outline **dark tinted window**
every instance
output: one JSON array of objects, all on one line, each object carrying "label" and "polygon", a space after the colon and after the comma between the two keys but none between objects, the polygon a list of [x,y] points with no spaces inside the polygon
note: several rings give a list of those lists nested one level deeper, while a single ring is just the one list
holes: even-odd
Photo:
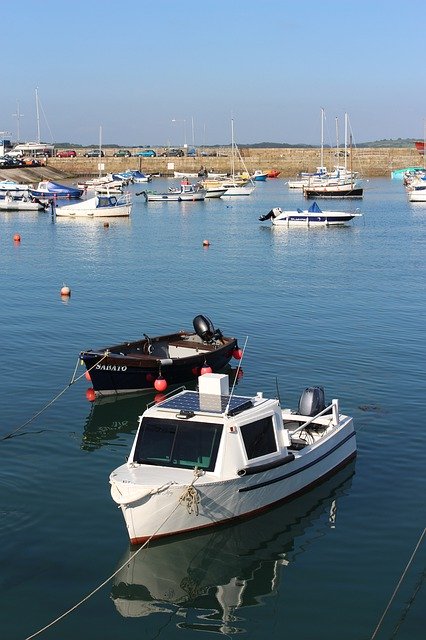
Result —
[{"label": "dark tinted window", "polygon": [[188,422],[181,420],[170,420],[151,418],[144,418],[139,434],[135,452],[134,461],[140,463],[185,468],[192,468],[196,467],[213,472],[215,466],[222,429],[222,424],[210,424],[199,422]]},{"label": "dark tinted window", "polygon": [[268,417],[246,425],[242,426],[241,429],[242,436],[248,459],[253,459],[277,451],[277,447],[274,434],[272,419],[272,417]]}]

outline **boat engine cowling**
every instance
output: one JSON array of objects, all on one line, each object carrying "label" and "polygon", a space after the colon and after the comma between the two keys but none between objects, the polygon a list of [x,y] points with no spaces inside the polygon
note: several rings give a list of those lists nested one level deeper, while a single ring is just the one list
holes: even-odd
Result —
[{"label": "boat engine cowling", "polygon": [[303,391],[299,399],[298,410],[299,415],[312,417],[323,411],[326,407],[324,390],[323,387],[318,386],[307,388]]},{"label": "boat engine cowling", "polygon": [[196,333],[203,341],[207,342],[213,340],[216,336],[216,332],[213,324],[209,318],[203,315],[197,315],[193,320],[193,326]]}]

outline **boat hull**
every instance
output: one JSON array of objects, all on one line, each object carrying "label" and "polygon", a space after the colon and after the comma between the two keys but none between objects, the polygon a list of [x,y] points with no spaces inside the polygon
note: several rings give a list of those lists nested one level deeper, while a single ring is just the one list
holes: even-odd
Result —
[{"label": "boat hull", "polygon": [[331,187],[304,187],[303,191],[305,197],[309,199],[312,198],[359,198],[357,199],[363,198],[363,187],[350,187],[335,189],[337,188]]},{"label": "boat hull", "polygon": [[304,227],[315,226],[325,226],[346,224],[355,218],[357,214],[353,213],[330,212],[320,215],[302,214],[295,212],[283,212],[283,214],[276,218],[272,219],[272,224],[276,226],[300,226]]},{"label": "boat hull", "polygon": [[[214,481],[211,474],[206,474],[194,480],[194,472],[188,469],[180,470],[180,477],[165,485],[161,483],[161,468],[157,473],[158,486],[143,483],[145,464],[130,470],[126,464],[118,468],[110,476],[112,498],[120,505],[126,524],[130,540],[134,544],[140,544],[150,540],[181,534],[229,523],[239,519],[252,517],[281,503],[292,500],[338,471],[356,455],[356,441],[352,418],[347,418],[333,433],[319,444],[313,445],[302,455],[281,466],[258,473],[239,476],[225,481]],[[184,499],[189,487],[196,488],[198,501],[196,508],[189,508]]]},{"label": "boat hull", "polygon": [[[111,352],[105,355],[107,350],[97,351],[84,351],[80,353],[80,357],[89,371],[93,389],[97,395],[106,395],[128,393],[132,393],[143,390],[153,390],[155,380],[161,375],[166,381],[168,385],[181,384],[186,381],[195,380],[199,374],[202,367],[206,365],[216,372],[228,365],[237,346],[237,340],[233,338],[224,338],[224,343],[216,348],[199,343],[199,349],[193,348],[187,350],[193,353],[182,357],[170,357],[172,352],[161,347],[165,354],[159,356],[144,354],[142,345],[140,354],[124,355]],[[161,337],[156,344],[161,345]],[[157,348],[154,341],[154,351]],[[168,343],[172,346],[172,340]]]},{"label": "boat hull", "polygon": [[46,207],[43,204],[35,202],[25,202],[18,200],[14,200],[10,201],[0,200],[0,210],[5,211],[45,211]]},{"label": "boat hull", "polygon": [[227,188],[227,189],[223,195],[223,197],[250,196],[253,191],[253,187],[235,186],[236,187],[231,187]]}]

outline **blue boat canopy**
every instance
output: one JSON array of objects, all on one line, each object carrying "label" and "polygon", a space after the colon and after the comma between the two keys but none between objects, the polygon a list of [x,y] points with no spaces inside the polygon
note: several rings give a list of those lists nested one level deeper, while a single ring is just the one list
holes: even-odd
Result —
[{"label": "blue boat canopy", "polygon": [[316,202],[315,200],[311,206],[310,206],[308,210],[309,212],[318,213],[322,213],[322,211]]}]

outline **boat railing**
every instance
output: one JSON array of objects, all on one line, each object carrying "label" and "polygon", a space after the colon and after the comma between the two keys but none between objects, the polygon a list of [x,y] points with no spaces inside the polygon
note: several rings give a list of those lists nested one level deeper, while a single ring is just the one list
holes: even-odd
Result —
[{"label": "boat railing", "polygon": [[320,412],[306,421],[300,426],[294,430],[291,431],[291,436],[292,436],[300,432],[308,426],[314,422],[320,417],[330,412],[331,409],[331,425],[337,426],[339,422],[339,402],[337,399],[333,399],[330,405],[326,407]]}]

